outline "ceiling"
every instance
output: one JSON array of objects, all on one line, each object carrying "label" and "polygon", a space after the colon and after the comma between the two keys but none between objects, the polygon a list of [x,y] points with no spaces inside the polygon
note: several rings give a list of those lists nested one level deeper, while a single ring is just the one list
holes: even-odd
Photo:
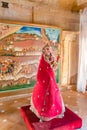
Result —
[{"label": "ceiling", "polygon": [[79,12],[80,10],[85,8],[86,6],[87,8],[87,0],[24,0],[27,1],[39,4],[45,4],[49,6],[51,6],[55,8],[60,8],[65,10],[69,10],[73,12]]}]

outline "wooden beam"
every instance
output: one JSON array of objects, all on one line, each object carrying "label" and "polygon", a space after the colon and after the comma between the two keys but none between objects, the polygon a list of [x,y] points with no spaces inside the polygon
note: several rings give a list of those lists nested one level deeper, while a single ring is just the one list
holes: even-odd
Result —
[{"label": "wooden beam", "polygon": [[82,10],[87,7],[87,2],[84,3],[78,6],[80,12],[81,9]]},{"label": "wooden beam", "polygon": [[77,0],[77,2],[78,6],[86,3],[87,1],[87,0]]}]

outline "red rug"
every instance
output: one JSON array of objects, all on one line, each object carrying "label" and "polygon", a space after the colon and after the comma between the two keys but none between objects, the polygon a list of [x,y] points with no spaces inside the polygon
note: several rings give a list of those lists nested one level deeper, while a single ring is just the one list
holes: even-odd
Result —
[{"label": "red rug", "polygon": [[61,119],[57,118],[50,120],[52,121],[43,122],[39,122],[39,119],[35,116],[36,115],[29,110],[29,106],[23,106],[23,108],[22,106],[20,110],[21,114],[21,115],[25,122],[27,127],[28,127],[28,130],[74,130],[78,128],[81,128],[82,124],[82,119],[77,115],[73,112],[67,108],[66,107],[66,111],[64,117],[62,119],[60,118]]}]

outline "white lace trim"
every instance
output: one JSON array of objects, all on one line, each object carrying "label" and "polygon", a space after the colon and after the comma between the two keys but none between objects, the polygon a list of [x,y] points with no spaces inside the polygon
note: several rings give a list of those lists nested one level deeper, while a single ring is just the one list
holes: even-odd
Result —
[{"label": "white lace trim", "polygon": [[63,118],[64,116],[65,109],[63,101],[62,102],[62,110],[61,114],[57,115],[53,117],[47,117],[39,115],[39,114],[34,105],[32,101],[32,96],[31,99],[31,104],[30,109],[34,114],[35,112],[35,115],[39,118],[41,119],[39,120],[47,121],[52,120],[54,118]]}]

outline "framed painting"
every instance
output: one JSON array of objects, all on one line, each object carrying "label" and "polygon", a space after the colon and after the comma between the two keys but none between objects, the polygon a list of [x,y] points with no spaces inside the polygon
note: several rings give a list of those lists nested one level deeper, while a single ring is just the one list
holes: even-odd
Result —
[{"label": "framed painting", "polygon": [[[36,81],[36,76],[38,65],[42,50],[42,48],[45,44],[49,42],[49,43],[53,48],[56,57],[60,55],[60,45],[61,29],[54,26],[50,26],[33,24],[24,23],[20,22],[4,21],[1,20],[0,23],[0,92],[5,91],[21,89],[25,88],[29,88],[33,87]],[[56,76],[56,79],[59,84],[60,80],[60,62],[58,62],[58,68],[55,72]]]}]

